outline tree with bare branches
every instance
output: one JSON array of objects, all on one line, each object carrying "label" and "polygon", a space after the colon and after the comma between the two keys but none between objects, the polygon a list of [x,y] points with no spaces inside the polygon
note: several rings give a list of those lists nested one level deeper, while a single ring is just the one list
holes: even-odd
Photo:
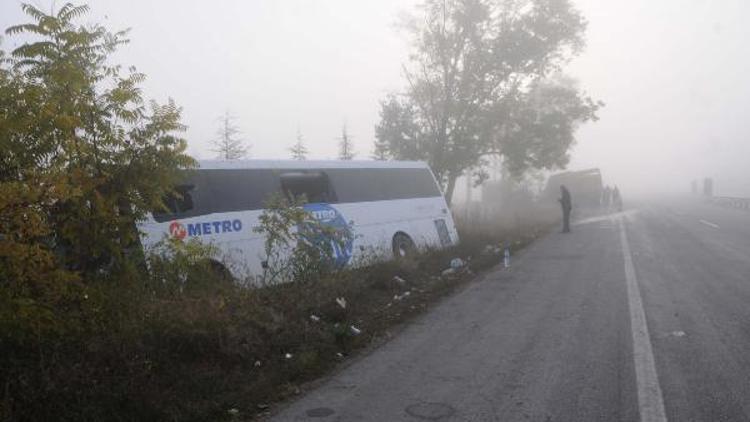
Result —
[{"label": "tree with bare branches", "polygon": [[342,132],[341,137],[338,138],[339,144],[339,151],[338,158],[341,160],[352,160],[356,154],[354,150],[353,140],[352,136],[348,132],[347,126],[345,123],[342,127]]},{"label": "tree with bare branches", "polygon": [[304,143],[304,139],[302,134],[298,128],[296,136],[296,142],[289,149],[293,160],[306,160],[307,154],[308,154],[308,150]]},{"label": "tree with bare branches", "polygon": [[217,153],[219,159],[228,160],[232,160],[244,158],[248,155],[249,146],[238,136],[242,133],[239,128],[235,123],[236,119],[228,110],[223,115],[219,117],[220,126],[217,132],[217,137],[211,142],[214,147],[212,151]]}]

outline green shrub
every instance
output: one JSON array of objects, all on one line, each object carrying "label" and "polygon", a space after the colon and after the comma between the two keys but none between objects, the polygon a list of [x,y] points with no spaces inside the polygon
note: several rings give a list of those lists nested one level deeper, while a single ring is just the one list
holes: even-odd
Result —
[{"label": "green shrub", "polygon": [[268,199],[260,216],[258,226],[253,229],[264,237],[265,268],[260,280],[262,285],[270,285],[284,282],[315,283],[334,270],[334,243],[342,247],[350,234],[341,232],[320,222],[309,212],[304,209],[305,197],[290,200],[281,194],[275,194]]}]

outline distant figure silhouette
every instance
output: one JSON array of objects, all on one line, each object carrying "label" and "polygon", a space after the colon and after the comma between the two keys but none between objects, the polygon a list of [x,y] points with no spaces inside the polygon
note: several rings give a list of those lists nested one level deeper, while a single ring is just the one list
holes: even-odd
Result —
[{"label": "distant figure silhouette", "polygon": [[563,185],[560,186],[561,192],[561,197],[559,201],[561,205],[563,216],[563,233],[570,233],[570,216],[572,208],[572,201],[570,193],[567,188]]},{"label": "distant figure silhouette", "polygon": [[620,213],[623,209],[623,205],[621,195],[619,190],[617,186],[615,186],[613,190],[612,197],[612,203]]},{"label": "distant figure silhouette", "polygon": [[602,197],[602,205],[605,209],[609,208],[611,199],[611,193],[612,195],[611,189],[608,185],[603,188]]}]

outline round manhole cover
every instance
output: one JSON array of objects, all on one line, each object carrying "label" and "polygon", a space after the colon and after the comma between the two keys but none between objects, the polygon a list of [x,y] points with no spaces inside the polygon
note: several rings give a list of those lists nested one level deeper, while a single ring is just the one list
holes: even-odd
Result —
[{"label": "round manhole cover", "polygon": [[408,415],[421,419],[428,420],[436,420],[453,415],[456,410],[449,405],[442,403],[418,403],[407,406],[405,410]]},{"label": "round manhole cover", "polygon": [[316,408],[310,409],[306,411],[306,415],[309,417],[318,418],[326,417],[331,415],[335,413],[334,409],[323,407],[319,407],[321,408]]}]

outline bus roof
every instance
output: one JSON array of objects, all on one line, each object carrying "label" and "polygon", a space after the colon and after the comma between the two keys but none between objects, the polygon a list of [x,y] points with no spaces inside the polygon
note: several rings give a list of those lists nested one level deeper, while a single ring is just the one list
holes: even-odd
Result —
[{"label": "bus roof", "polygon": [[203,169],[323,169],[346,168],[365,168],[369,169],[378,168],[429,168],[425,162],[415,161],[387,161],[365,160],[257,160],[198,160],[198,168]]}]

